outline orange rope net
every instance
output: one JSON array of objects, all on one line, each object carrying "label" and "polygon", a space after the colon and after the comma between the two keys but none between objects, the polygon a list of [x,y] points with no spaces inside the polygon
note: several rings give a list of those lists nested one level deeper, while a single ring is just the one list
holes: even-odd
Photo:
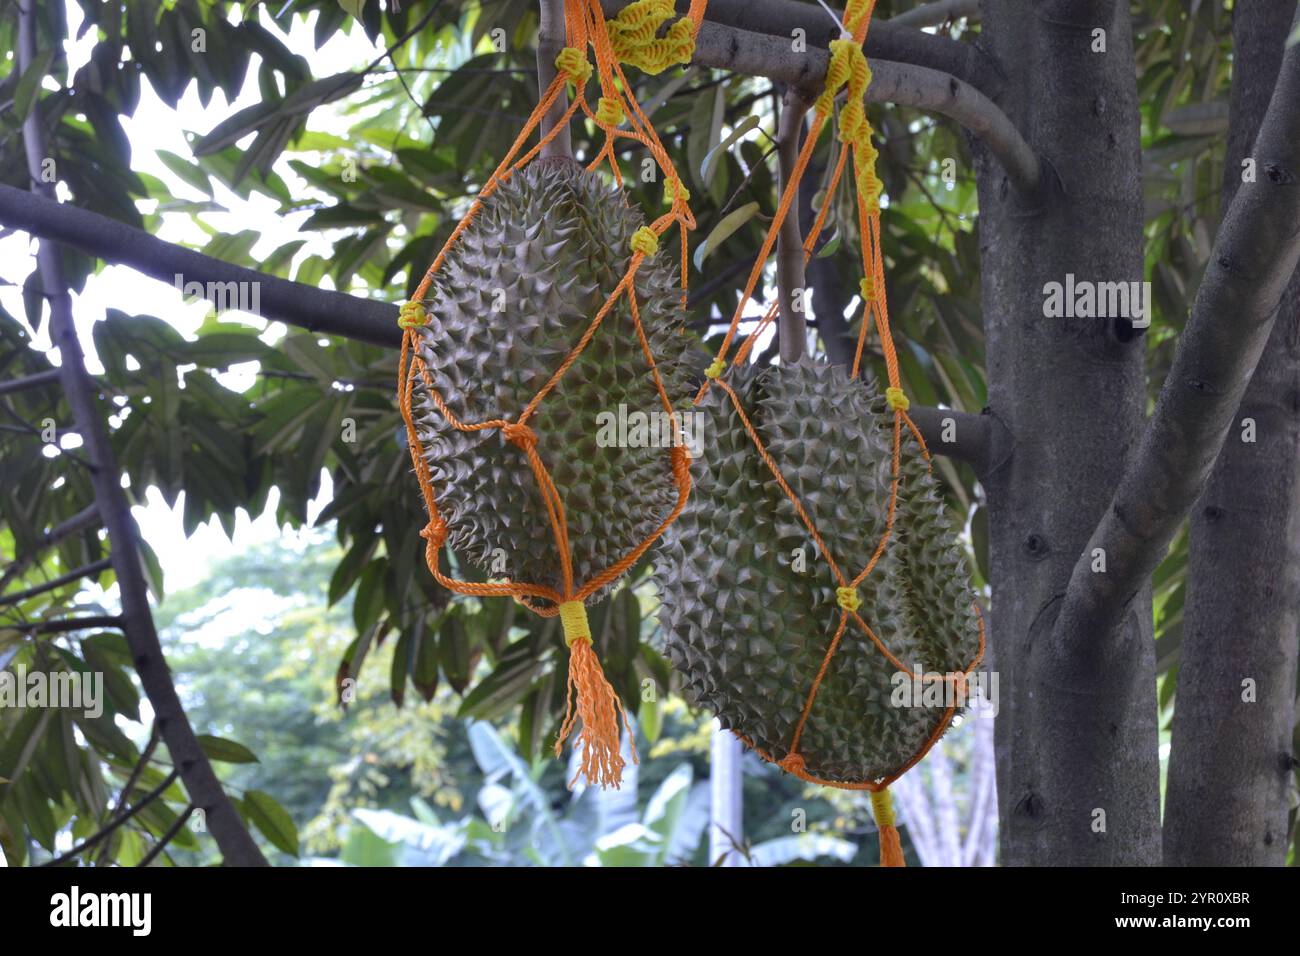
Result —
[{"label": "orange rope net", "polygon": [[[420,534],[426,540],[426,561],[437,582],[462,595],[512,597],[543,617],[560,616],[570,651],[566,716],[555,744],[556,756],[580,720],[581,771],[592,784],[617,787],[621,781],[620,727],[630,730],[622,704],[605,677],[594,652],[583,601],[628,571],[681,513],[690,492],[690,458],[682,442],[679,418],[662,381],[637,309],[636,278],[640,264],[657,250],[658,240],[675,222],[680,228],[682,305],[687,300],[687,232],[695,228],[687,193],[651,123],[639,105],[615,55],[599,0],[565,0],[566,47],[556,60],[557,72],[511,147],[437,255],[398,321],[404,330],[398,376],[399,398],[413,464],[430,520]],[[623,183],[615,152],[615,142],[627,138],[647,148],[665,177],[670,210],[633,234],[632,254],[626,271],[567,356],[529,403],[512,420],[504,417],[464,423],[441,397],[416,347],[419,330],[428,321],[421,304],[451,248],[502,182],[536,158],[580,110],[604,132],[604,145],[586,170],[596,171],[605,161],[618,185]],[[574,582],[565,505],[538,450],[539,437],[527,423],[597,333],[606,316],[624,294],[661,403],[671,423],[670,466],[677,493],[676,504],[655,530],[613,564],[584,583]],[[545,503],[561,571],[563,591],[539,584],[514,581],[480,583],[455,579],[441,572],[440,557],[448,532],[411,411],[416,381],[421,382],[448,425],[464,433],[498,429],[525,454]],[[561,119],[526,152],[524,146],[570,83],[576,91]],[[587,103],[586,88],[592,73],[586,48],[593,47],[601,96],[595,112]],[[695,36],[703,16],[704,0],[694,0],[688,18]]]},{"label": "orange rope net", "polygon": [[[862,49],[876,0],[850,0],[842,18],[842,38],[831,43],[832,54],[825,89],[819,99],[809,132],[785,184],[777,209],[712,367],[694,400],[698,405],[712,384],[723,389],[756,449],[824,557],[838,585],[839,620],[792,735],[787,755],[779,761],[741,735],[737,735],[763,758],[806,781],[832,787],[870,792],[881,837],[883,865],[904,865],[887,787],[922,759],[946,731],[957,706],[948,707],[921,748],[894,774],[880,781],[841,782],[820,778],[808,772],[798,747],[824,677],[851,621],[895,668],[917,679],[922,678],[897,658],[858,613],[857,590],[885,552],[892,536],[900,478],[902,430],[905,426],[915,438],[927,463],[930,457],[922,435],[907,412],[908,402],[902,388],[886,303],[879,203],[880,183],[874,172],[875,153],[862,99],[871,75]],[[804,262],[809,261],[826,220],[830,202],[851,156],[855,164],[857,213],[862,236],[862,319],[851,374],[858,377],[868,330],[875,322],[889,380],[885,395],[894,413],[891,487],[885,529],[865,567],[851,578],[839,567],[807,511],[765,447],[734,389],[724,379],[727,355],[781,227],[798,194],[798,187],[823,129],[834,113],[834,97],[841,86],[847,86],[848,96],[840,115],[841,146],[824,202],[803,244]],[[758,338],[776,318],[780,301],[772,303],[731,361],[731,368],[743,365]],[[942,677],[964,691],[967,679],[984,657],[985,637],[982,611],[975,605],[979,625],[978,654],[960,673]]]}]

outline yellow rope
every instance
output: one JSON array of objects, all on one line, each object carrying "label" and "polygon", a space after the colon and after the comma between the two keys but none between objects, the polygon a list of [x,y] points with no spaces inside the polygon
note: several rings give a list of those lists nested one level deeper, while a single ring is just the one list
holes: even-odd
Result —
[{"label": "yellow rope", "polygon": [[856,588],[852,587],[836,587],[837,603],[842,609],[851,612],[856,612],[862,604]]},{"label": "yellow rope", "polygon": [[657,33],[664,23],[674,15],[673,0],[637,0],[621,10],[615,18],[607,23],[611,46],[618,59],[653,75],[675,64],[689,63],[694,53],[695,24],[689,18],[682,18],[673,23],[662,38]]},{"label": "yellow rope", "polygon": [[870,794],[873,815],[878,827],[896,826],[896,819],[892,801],[892,797],[888,789],[884,788]]},{"label": "yellow rope", "polygon": [[909,400],[901,388],[895,387],[888,387],[885,392],[886,399],[892,410],[907,412],[910,406]]},{"label": "yellow rope", "polygon": [[617,127],[624,121],[625,115],[620,103],[617,99],[601,96],[598,101],[598,107],[595,113],[596,120],[602,127]]},{"label": "yellow rope", "polygon": [[410,329],[424,326],[427,322],[427,316],[423,304],[417,301],[410,301],[400,306],[398,324],[404,329]]},{"label": "yellow rope", "polygon": [[631,237],[631,246],[634,252],[640,253],[648,258],[654,256],[658,248],[658,237],[651,228],[644,226],[636,230]]},{"label": "yellow rope", "polygon": [[683,202],[688,202],[690,198],[690,192],[680,181],[677,177],[668,177],[665,181],[665,201],[671,205],[675,203],[679,196]]},{"label": "yellow rope", "polygon": [[564,73],[569,80],[579,87],[584,86],[591,76],[593,68],[584,51],[574,47],[564,47],[557,56],[555,63],[557,69]]},{"label": "yellow rope", "polygon": [[566,645],[571,648],[577,640],[586,640],[588,644],[592,643],[588,619],[584,603],[578,600],[571,600],[559,604],[558,608]]}]

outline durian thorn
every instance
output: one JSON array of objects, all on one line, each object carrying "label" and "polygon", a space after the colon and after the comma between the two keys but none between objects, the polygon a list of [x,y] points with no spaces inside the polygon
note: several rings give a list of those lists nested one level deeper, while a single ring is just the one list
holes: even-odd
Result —
[{"label": "durian thorn", "polygon": [[592,785],[619,788],[625,762],[621,754],[621,730],[627,729],[634,763],[639,762],[626,714],[618,697],[604,675],[593,648],[590,636],[582,635],[570,644],[566,716],[555,745],[556,757],[562,756],[564,742],[579,719],[582,725],[575,742],[582,754],[580,768],[568,785],[571,789],[581,775]]}]

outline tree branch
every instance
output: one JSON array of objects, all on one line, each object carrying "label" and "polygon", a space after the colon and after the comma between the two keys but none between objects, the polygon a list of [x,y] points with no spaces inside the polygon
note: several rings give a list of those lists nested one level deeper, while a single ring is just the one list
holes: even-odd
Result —
[{"label": "tree branch", "polygon": [[978,18],[980,11],[980,0],[934,0],[889,18],[887,22],[896,27],[906,27],[918,29],[940,25],[949,21],[962,18],[971,19]]},{"label": "tree branch", "polygon": [[57,383],[61,374],[58,369],[51,369],[46,371],[30,375],[25,377],[4,382],[0,382],[0,395],[10,394],[29,389]]},{"label": "tree branch", "polygon": [[1009,436],[1005,427],[992,415],[967,413],[946,408],[912,406],[907,413],[924,438],[927,449],[933,454],[942,454],[970,464],[981,477],[1008,453]]},{"label": "tree branch", "polygon": [[[0,184],[0,222],[12,223],[38,237],[59,239],[83,251],[165,280],[174,263],[183,262],[188,278],[202,282],[225,281],[234,274],[255,276],[263,282],[262,317],[292,325],[395,349],[401,346],[396,306],[270,277],[167,243],[139,230],[92,212],[35,197]],[[987,429],[978,416],[938,409],[930,417],[925,409],[915,408],[910,413],[934,451],[968,461],[980,469],[984,457],[982,436]],[[941,439],[943,417],[956,416],[958,441],[945,443]],[[315,295],[325,297],[329,308],[303,306]],[[742,271],[746,263],[741,262],[736,271]]]},{"label": "tree branch", "polygon": [[[839,37],[839,27],[817,4],[786,0],[710,0],[705,13],[705,28],[719,25],[746,33],[778,38],[778,45],[790,52],[796,31],[801,29],[809,51],[818,48],[824,52],[830,41]],[[941,70],[981,87],[994,72],[987,57],[975,46],[925,32],[892,20],[875,20],[870,27],[865,47],[868,56]],[[601,0],[606,16],[613,16],[631,0]],[[676,10],[683,15],[689,8],[689,0],[676,0]]]},{"label": "tree branch", "polygon": [[62,633],[98,628],[123,628],[123,620],[121,616],[113,615],[89,615],[79,617],[3,625],[29,634]]},{"label": "tree branch", "polygon": [[[887,102],[937,113],[952,119],[981,139],[1006,171],[1013,186],[1022,193],[1033,193],[1039,184],[1040,161],[1011,120],[982,92],[956,75],[925,66],[877,58],[868,60],[874,77],[865,95],[866,102]],[[768,78],[814,95],[822,88],[829,61],[828,50],[810,47],[806,52],[795,52],[785,39],[705,22],[700,30],[693,60],[695,64]]]},{"label": "tree branch", "polygon": [[177,779],[178,771],[172,769],[162,782],[128,809],[111,821],[100,830],[67,852],[43,864],[44,867],[56,867],[72,861],[84,851],[93,847],[105,839],[156,799]]},{"label": "tree branch", "polygon": [[[121,484],[120,472],[96,398],[97,390],[86,368],[84,355],[76,329],[60,248],[50,241],[40,243],[37,263],[50,312],[49,329],[52,344],[60,350],[63,389],[92,463],[91,482],[110,543],[122,610],[121,623],[141,684],[152,705],[174,763],[179,770],[192,801],[205,809],[211,832],[228,865],[266,865],[266,861],[236,811],[197,740],[168,671],[150,609],[139,555],[138,532]],[[39,108],[33,109],[23,124],[23,140],[32,187],[52,197],[53,185],[41,181],[39,174],[47,152]],[[37,39],[35,0],[27,0],[20,12],[18,66],[25,71],[35,62]]]},{"label": "tree branch", "polygon": [[179,274],[186,282],[219,283],[248,283],[259,289],[261,317],[313,331],[392,348],[400,347],[401,338],[397,305],[325,290],[237,266],[157,238],[144,231],[85,210],[0,184],[0,222],[39,237],[59,241],[111,263],[121,264],[172,285]]},{"label": "tree branch", "polygon": [[158,841],[140,861],[137,866],[142,868],[151,865],[187,823],[196,808],[192,803],[187,805],[168,829],[161,836]]},{"label": "tree branch", "polygon": [[0,577],[0,589],[30,566],[43,551],[70,536],[81,532],[97,524],[99,519],[98,507],[93,504],[53,527],[38,539],[34,546],[25,554],[15,556],[14,560],[7,565]]},{"label": "tree branch", "polygon": [[[1056,627],[1058,640],[1052,642],[1063,663],[1103,635],[1114,634],[1127,606],[1161,561],[1176,530],[1200,492],[1219,453],[1275,319],[1283,292],[1300,256],[1300,46],[1292,46],[1286,54],[1253,152],[1259,174],[1256,183],[1243,184],[1228,210],[1170,370],[1136,454],[1131,459],[1111,504],[1074,568]],[[1091,571],[1097,549],[1105,555],[1105,574]]]},{"label": "tree branch", "polygon": [[10,594],[0,595],[0,606],[20,603],[30,598],[53,590],[83,578],[98,574],[112,565],[111,559],[105,558],[79,568],[60,576],[22,591]]},{"label": "tree branch", "polygon": [[[1178,646],[1177,699],[1172,725],[1163,826],[1163,861],[1166,866],[1284,866],[1287,860],[1294,775],[1286,756],[1294,752],[1297,656],[1300,652],[1300,564],[1295,551],[1300,538],[1300,418],[1295,413],[1296,385],[1300,380],[1300,272],[1292,275],[1281,310],[1233,422],[1254,421],[1259,435],[1255,443],[1240,442],[1234,430],[1222,448],[1204,490],[1190,513],[1182,636]],[[1242,187],[1242,161],[1249,157],[1276,82],[1297,0],[1236,6],[1232,18],[1232,71],[1222,183],[1225,209]],[[1239,702],[1244,676],[1256,678],[1256,697],[1249,705]]]},{"label": "tree branch", "polygon": [[[150,735],[145,747],[122,788],[117,805],[110,813],[106,822],[112,823],[128,809],[130,796],[139,778],[152,759],[154,753],[161,739],[158,725],[155,720],[151,725]],[[103,844],[96,855],[96,863],[102,862],[108,845]]]},{"label": "tree branch", "polygon": [[[803,235],[800,223],[800,205],[795,196],[779,229],[776,258],[779,312],[778,317],[778,334],[781,363],[787,365],[797,362],[804,355],[807,323],[803,305],[807,300],[805,289]],[[778,130],[778,150],[781,194],[789,187],[801,150],[804,121],[810,102],[797,88],[790,88],[784,96]]]},{"label": "tree branch", "polygon": [[[540,0],[536,62],[539,97],[543,95],[557,74],[556,59],[565,44],[565,17],[563,0]],[[572,158],[571,133],[567,123],[542,150],[540,156]],[[539,134],[543,137],[562,120],[568,106],[567,88],[557,98],[540,123]]]}]

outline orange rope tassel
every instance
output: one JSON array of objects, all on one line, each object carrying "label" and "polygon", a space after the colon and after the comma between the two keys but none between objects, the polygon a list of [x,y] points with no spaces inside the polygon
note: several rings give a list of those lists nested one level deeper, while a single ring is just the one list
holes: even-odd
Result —
[{"label": "orange rope tassel", "polygon": [[902,867],[906,866],[901,846],[901,839],[895,824],[895,816],[892,801],[892,797],[886,787],[871,793],[871,799],[873,814],[879,830],[880,850],[880,866],[885,867]]},{"label": "orange rope tassel", "polygon": [[628,728],[634,763],[638,762],[634,743],[622,703],[606,678],[593,648],[585,607],[581,601],[571,600],[560,604],[559,611],[564,630],[566,643],[570,649],[566,717],[555,744],[556,757],[561,756],[564,742],[580,718],[582,727],[575,742],[581,749],[582,759],[580,770],[570,782],[570,788],[581,775],[592,785],[619,788],[625,762],[621,754],[621,729]]}]

